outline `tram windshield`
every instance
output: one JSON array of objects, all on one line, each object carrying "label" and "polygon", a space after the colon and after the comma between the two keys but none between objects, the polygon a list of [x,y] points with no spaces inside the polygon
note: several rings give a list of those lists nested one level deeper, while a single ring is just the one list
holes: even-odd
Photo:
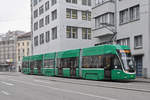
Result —
[{"label": "tram windshield", "polygon": [[130,72],[135,72],[135,67],[132,56],[131,57],[131,53],[130,50],[118,50],[118,52],[123,64],[124,70]]}]

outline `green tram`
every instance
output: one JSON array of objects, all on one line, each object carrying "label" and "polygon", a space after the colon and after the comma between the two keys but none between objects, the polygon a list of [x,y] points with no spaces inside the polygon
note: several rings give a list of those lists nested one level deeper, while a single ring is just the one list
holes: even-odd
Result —
[{"label": "green tram", "polygon": [[126,80],[135,79],[136,77],[135,66],[133,62],[130,50],[131,49],[127,46],[113,45],[99,45],[101,46],[97,46],[88,48],[72,50],[58,52],[45,54],[41,55],[37,55],[25,57],[23,58],[22,67],[22,71],[24,74],[28,74],[41,75],[50,76],[71,77],[87,79],[96,80]]}]

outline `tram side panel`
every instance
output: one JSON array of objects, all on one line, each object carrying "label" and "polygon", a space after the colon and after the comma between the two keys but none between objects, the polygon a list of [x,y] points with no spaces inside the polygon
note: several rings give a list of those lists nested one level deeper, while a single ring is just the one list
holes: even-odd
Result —
[{"label": "tram side panel", "polygon": [[76,50],[71,50],[60,52],[57,53],[57,58],[56,56],[57,60],[56,71],[56,76],[69,77],[79,77],[79,60],[80,50],[78,49]]}]

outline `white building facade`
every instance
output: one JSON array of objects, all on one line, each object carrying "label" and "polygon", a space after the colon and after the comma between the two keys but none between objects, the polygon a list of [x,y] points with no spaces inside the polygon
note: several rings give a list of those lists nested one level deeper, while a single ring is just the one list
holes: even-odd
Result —
[{"label": "white building facade", "polygon": [[31,6],[32,14],[32,29],[33,37],[32,35],[33,47],[33,55],[60,51],[72,49],[82,48],[92,46],[91,33],[91,11],[92,5],[91,0],[31,0],[32,2]]},{"label": "white building facade", "polygon": [[136,64],[136,68],[137,76],[142,77],[146,77],[150,78],[150,0],[94,0],[93,5],[94,5],[92,9],[93,25],[93,37],[95,41],[95,44],[109,43],[114,33],[110,30],[115,30],[117,33],[116,37],[117,41],[118,44],[130,46],[132,54],[134,58]]},{"label": "white building facade", "polygon": [[16,55],[17,67],[17,71],[21,71],[22,67],[22,60],[24,56],[31,56],[31,32],[26,33],[22,34],[17,37],[16,51]]}]

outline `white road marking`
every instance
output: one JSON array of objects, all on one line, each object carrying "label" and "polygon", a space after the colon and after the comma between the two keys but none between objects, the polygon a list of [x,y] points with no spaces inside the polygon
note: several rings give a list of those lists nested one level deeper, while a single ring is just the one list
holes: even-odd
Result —
[{"label": "white road marking", "polygon": [[21,83],[31,85],[36,86],[40,87],[39,86],[51,89],[63,92],[71,93],[76,94],[78,94],[91,97],[103,99],[108,100],[117,100],[117,99],[106,97],[98,95],[90,94],[76,91],[69,90],[57,88],[43,85],[36,84],[23,81],[15,80],[11,79],[12,81],[19,82]]},{"label": "white road marking", "polygon": [[4,82],[0,82],[2,83],[9,86],[13,86],[15,84]]},{"label": "white road marking", "polygon": [[5,91],[1,91],[2,93],[8,96],[9,95],[11,94]]},{"label": "white road marking", "polygon": [[36,82],[44,83],[49,84],[53,82],[49,82],[38,80],[33,80]]}]

